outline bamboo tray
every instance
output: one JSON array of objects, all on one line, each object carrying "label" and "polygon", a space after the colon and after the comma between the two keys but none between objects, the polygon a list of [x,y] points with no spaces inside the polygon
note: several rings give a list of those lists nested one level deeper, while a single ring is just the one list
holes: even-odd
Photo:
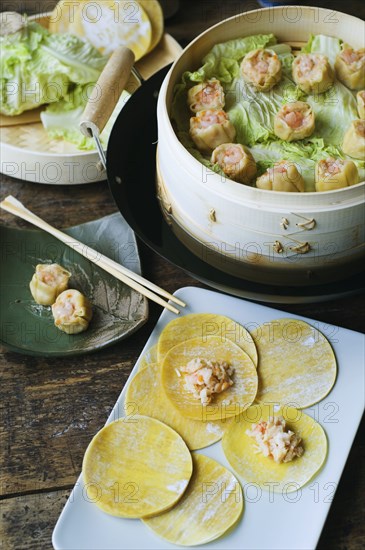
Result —
[{"label": "bamboo tray", "polygon": [[[57,185],[69,185],[93,183],[106,179],[106,174],[99,161],[99,156],[96,150],[88,151],[81,151],[76,146],[61,139],[57,140],[50,138],[40,122],[1,127],[0,150],[1,159],[0,172],[8,176],[37,183]],[[165,33],[159,43],[153,51],[136,63],[136,67],[141,75],[146,79],[163,67],[175,60],[182,50],[180,46],[170,35]],[[131,94],[139,86],[139,82],[132,74],[126,88]],[[48,28],[49,14],[36,16],[29,17]]]}]

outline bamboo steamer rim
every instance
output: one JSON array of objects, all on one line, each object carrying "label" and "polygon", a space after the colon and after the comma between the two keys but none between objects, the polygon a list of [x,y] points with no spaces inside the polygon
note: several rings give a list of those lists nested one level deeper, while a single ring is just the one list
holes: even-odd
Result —
[{"label": "bamboo steamer rim", "polygon": [[[208,28],[189,43],[175,61],[166,77],[161,88],[159,106],[166,116],[163,123],[168,125],[168,131],[173,134],[174,144],[186,163],[201,169],[203,165],[185,148],[178,138],[171,122],[170,116],[169,93],[172,98],[172,77],[176,77],[176,73],[184,57],[192,57],[187,55],[198,45],[201,50],[201,44],[205,44],[204,51],[199,60],[211,50],[210,40],[206,37],[213,35],[214,31],[249,15],[276,13],[285,10],[287,13],[300,10],[305,13],[316,12],[334,24],[344,19],[348,20],[348,24],[355,23],[364,25],[364,37],[365,35],[365,22],[358,18],[342,12],[314,6],[291,5],[262,8],[241,13],[225,19]],[[242,189],[244,194],[253,193],[252,201],[256,202],[257,197],[265,197],[275,203],[284,198],[292,198],[298,201],[298,197],[318,200],[322,196],[321,202],[327,197],[331,197],[330,209],[343,207],[344,200],[349,199],[354,195],[354,190],[356,195],[365,187],[365,180],[354,185],[345,188],[321,192],[313,191],[301,193],[297,192],[270,191],[240,184],[227,178],[223,187],[218,174],[211,174],[209,184],[200,182],[206,189],[212,191],[212,182],[217,194],[231,198],[238,198],[237,193]],[[285,43],[291,45],[294,52],[307,42],[304,41],[279,39],[280,43]],[[244,31],[236,36],[250,36],[248,32]],[[179,77],[174,80],[174,85],[181,80],[181,71]],[[230,36],[225,40],[228,41],[236,37]],[[221,40],[215,40],[214,44],[221,43]],[[265,32],[272,32],[269,27]],[[339,19],[330,19],[338,16]],[[320,29],[317,33],[323,33]],[[308,37],[311,31],[307,31]],[[247,195],[243,198],[247,201]],[[330,36],[332,34],[323,32]],[[307,205],[313,207],[312,203]]]}]

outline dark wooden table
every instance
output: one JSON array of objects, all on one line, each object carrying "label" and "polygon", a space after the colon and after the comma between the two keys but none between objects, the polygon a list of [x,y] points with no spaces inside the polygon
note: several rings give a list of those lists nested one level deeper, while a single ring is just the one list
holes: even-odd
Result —
[{"label": "dark wooden table", "polygon": [[[83,454],[89,441],[105,422],[160,313],[160,309],[151,303],[149,320],[145,326],[126,341],[100,352],[82,357],[51,359],[29,357],[2,350],[0,368],[1,442],[0,446],[1,464],[0,478],[1,500],[0,547],[6,549],[51,549],[51,534],[57,519],[80,472]],[[98,218],[117,210],[106,183],[71,187],[43,186],[2,177],[2,197],[11,193],[51,223],[60,228]],[[319,548],[337,550],[359,550],[365,546],[364,533],[364,444],[359,432],[352,449],[319,543]],[[184,45],[201,31],[221,19],[247,9],[255,9],[257,5],[255,1],[243,2],[236,0],[181,0],[179,13],[167,21],[167,30]],[[364,328],[365,306],[364,296],[355,296],[324,303],[283,306],[286,311],[360,331]],[[153,253],[141,244],[140,253],[145,276],[171,292],[184,285],[203,286]],[[4,1],[4,9],[25,10],[29,12],[49,10],[55,2],[46,0]],[[364,3],[359,0],[352,0],[343,6],[337,1],[320,4],[364,17]],[[24,223],[2,213],[2,223],[21,227]],[[360,431],[364,432],[364,422]]]}]

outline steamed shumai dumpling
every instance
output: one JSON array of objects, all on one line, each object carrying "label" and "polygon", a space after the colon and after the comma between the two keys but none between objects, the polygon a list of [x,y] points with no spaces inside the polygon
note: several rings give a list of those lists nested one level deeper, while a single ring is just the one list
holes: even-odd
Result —
[{"label": "steamed shumai dumpling", "polygon": [[195,117],[191,117],[190,122],[190,136],[199,150],[204,153],[209,153],[219,145],[234,141],[236,135],[236,131],[226,112],[222,110],[215,110],[211,109],[197,112]]},{"label": "steamed shumai dumpling", "polygon": [[71,276],[71,273],[58,264],[38,264],[29,286],[30,286],[31,293],[34,299],[38,304],[48,306],[53,304],[59,294],[68,288],[68,283]]},{"label": "steamed shumai dumpling", "polygon": [[256,180],[256,184],[257,188],[267,190],[289,192],[304,192],[305,188],[305,183],[295,164],[289,161],[282,160],[276,163],[275,163],[273,167],[268,169],[263,175]]},{"label": "steamed shumai dumpling", "polygon": [[315,170],[315,186],[317,192],[333,190],[351,186],[359,182],[359,176],[357,168],[354,162],[350,160],[327,158],[328,159],[321,160],[317,162]]},{"label": "steamed shumai dumpling", "polygon": [[260,48],[250,52],[245,56],[241,64],[241,72],[244,80],[255,87],[259,91],[268,91],[280,81],[282,74],[282,67],[281,62],[276,53],[272,51]]},{"label": "steamed shumai dumpling", "polygon": [[359,117],[361,119],[365,119],[365,90],[364,90],[357,92],[357,105]]},{"label": "steamed shumai dumpling", "polygon": [[214,149],[211,157],[211,161],[214,165],[217,163],[226,175],[231,179],[238,182],[247,184],[250,183],[256,174],[257,170],[255,161],[251,153],[247,148],[240,144],[227,143],[220,145]]},{"label": "steamed shumai dumpling", "polygon": [[365,48],[355,50],[346,44],[342,45],[342,51],[337,55],[335,63],[336,76],[344,85],[353,90],[358,90],[365,87]]},{"label": "steamed shumai dumpling", "polygon": [[354,158],[359,159],[365,161],[365,120],[355,119],[351,124],[344,136],[342,147],[344,153]]},{"label": "steamed shumai dumpling", "polygon": [[63,292],[58,296],[56,301],[52,306],[52,313],[54,318],[55,326],[67,334],[76,334],[86,330],[92,318],[92,307],[88,299],[80,292],[74,289],[70,289]]},{"label": "steamed shumai dumpling", "polygon": [[315,117],[310,104],[300,101],[284,104],[275,116],[274,123],[274,134],[285,141],[292,141],[304,139],[313,133],[315,126]]},{"label": "steamed shumai dumpling", "polygon": [[224,108],[225,102],[225,97],[223,88],[218,80],[214,78],[210,79],[210,80],[200,83],[193,87],[188,92],[188,97],[187,102],[189,107],[192,112],[197,113],[197,112],[209,109],[215,109],[220,110]]},{"label": "steamed shumai dumpling", "polygon": [[321,54],[309,53],[304,53],[297,56],[294,61],[292,67],[292,74],[295,82],[301,90],[308,94],[320,94],[325,92],[333,85],[334,79],[334,73],[327,57]]}]

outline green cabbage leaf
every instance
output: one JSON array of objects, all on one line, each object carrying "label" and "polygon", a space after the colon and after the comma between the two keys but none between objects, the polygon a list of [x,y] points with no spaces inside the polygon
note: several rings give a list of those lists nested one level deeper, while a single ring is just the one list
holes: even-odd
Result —
[{"label": "green cabbage leaf", "polygon": [[96,82],[108,58],[99,53],[91,44],[75,36],[68,34],[51,34],[42,26],[34,22],[28,22],[22,30],[16,33],[0,37],[0,90],[1,102],[0,113],[12,116],[45,104],[50,104],[63,99],[74,90],[75,85],[82,86]]}]

